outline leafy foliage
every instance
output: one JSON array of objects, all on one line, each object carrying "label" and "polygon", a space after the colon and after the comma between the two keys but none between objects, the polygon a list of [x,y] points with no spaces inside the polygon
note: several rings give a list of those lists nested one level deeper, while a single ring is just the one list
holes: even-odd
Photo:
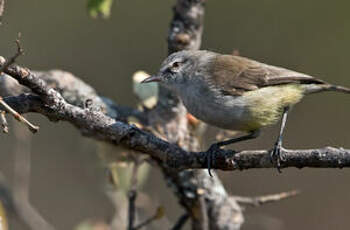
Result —
[{"label": "leafy foliage", "polygon": [[94,18],[100,17],[104,18],[108,18],[110,16],[111,8],[113,1],[114,0],[88,0],[87,8],[88,8],[89,15]]}]

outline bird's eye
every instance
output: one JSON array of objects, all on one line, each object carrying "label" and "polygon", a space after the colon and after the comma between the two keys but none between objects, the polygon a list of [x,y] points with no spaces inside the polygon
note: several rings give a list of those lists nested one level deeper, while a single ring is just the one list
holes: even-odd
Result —
[{"label": "bird's eye", "polygon": [[173,62],[170,67],[169,70],[174,73],[178,72],[180,67],[182,63],[177,61],[175,62]]},{"label": "bird's eye", "polygon": [[172,68],[177,68],[181,65],[180,64],[179,62],[175,62],[172,64]]}]

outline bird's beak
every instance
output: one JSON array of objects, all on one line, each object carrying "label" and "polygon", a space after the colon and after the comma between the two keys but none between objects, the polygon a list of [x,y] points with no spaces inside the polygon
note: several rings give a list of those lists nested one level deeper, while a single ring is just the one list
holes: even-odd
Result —
[{"label": "bird's beak", "polygon": [[155,82],[159,82],[161,81],[161,77],[157,75],[151,75],[151,76],[143,80],[141,83],[146,83]]}]

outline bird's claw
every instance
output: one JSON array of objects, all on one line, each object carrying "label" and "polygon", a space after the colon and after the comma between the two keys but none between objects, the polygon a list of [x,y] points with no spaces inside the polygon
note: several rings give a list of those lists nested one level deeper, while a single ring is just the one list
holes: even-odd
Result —
[{"label": "bird's claw", "polygon": [[213,159],[215,156],[216,152],[220,150],[220,145],[219,145],[216,143],[211,145],[207,152],[207,166],[209,175],[212,177],[211,170],[212,163]]},{"label": "bird's claw", "polygon": [[270,158],[272,163],[275,163],[275,165],[279,173],[281,173],[281,162],[286,160],[285,159],[283,152],[284,152],[284,148],[282,146],[281,142],[277,142],[274,147],[270,154]]}]

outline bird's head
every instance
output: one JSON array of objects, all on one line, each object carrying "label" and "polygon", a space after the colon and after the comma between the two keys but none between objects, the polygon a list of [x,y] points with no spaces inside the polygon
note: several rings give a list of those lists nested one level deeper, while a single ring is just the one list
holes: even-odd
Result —
[{"label": "bird's head", "polygon": [[185,84],[192,78],[196,76],[197,72],[201,70],[201,64],[204,63],[208,56],[212,56],[213,52],[203,51],[181,51],[172,54],[165,59],[162,64],[158,73],[149,77],[145,79],[142,83],[157,82],[163,83],[171,88]]}]

